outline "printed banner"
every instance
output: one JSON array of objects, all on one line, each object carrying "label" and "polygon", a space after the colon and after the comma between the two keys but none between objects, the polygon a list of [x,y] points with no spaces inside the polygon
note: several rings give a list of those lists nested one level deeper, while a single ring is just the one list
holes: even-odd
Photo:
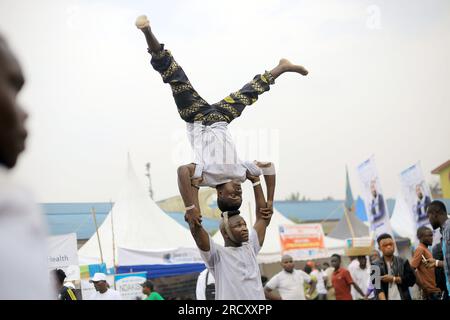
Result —
[{"label": "printed banner", "polygon": [[115,285],[116,289],[120,292],[123,300],[141,300],[145,297],[143,294],[143,289],[141,285],[143,283],[147,280],[147,272],[141,272],[137,273],[133,273],[121,274],[115,275]]},{"label": "printed banner", "polygon": [[431,203],[432,199],[431,192],[428,185],[426,184],[420,164],[418,163],[400,173],[400,177],[404,198],[408,206],[416,224],[416,229],[427,224],[429,227],[429,223],[426,211],[426,207]]},{"label": "printed banner", "polygon": [[288,254],[292,256],[294,260],[313,259],[319,258],[326,255],[323,230],[321,224],[302,224],[298,225],[283,225],[279,226],[279,232],[282,251],[282,254]]},{"label": "printed banner", "polygon": [[[417,229],[422,226],[426,226],[432,229],[427,216],[426,209],[428,205],[432,202],[431,190],[425,180],[420,162],[399,173],[400,177],[404,200],[408,207],[412,218],[415,223],[415,229],[411,232],[414,236],[413,242],[417,243],[416,232]],[[440,242],[441,235],[439,229],[433,231],[433,245]]]},{"label": "printed banner", "polygon": [[118,261],[120,266],[139,265],[166,264],[202,263],[204,263],[200,256],[198,249],[194,248],[181,248],[170,250],[153,251],[135,250],[118,247]]},{"label": "printed banner", "polygon": [[71,266],[74,265],[78,265],[77,242],[76,233],[67,234],[48,237],[48,247],[49,251],[48,258],[48,265],[50,269],[53,269]]},{"label": "printed banner", "polygon": [[375,164],[374,158],[373,156],[357,166],[357,169],[362,187],[362,195],[370,227],[372,238],[376,239],[380,234],[387,233],[393,236],[392,229],[390,223],[390,217],[386,201],[383,193]]}]

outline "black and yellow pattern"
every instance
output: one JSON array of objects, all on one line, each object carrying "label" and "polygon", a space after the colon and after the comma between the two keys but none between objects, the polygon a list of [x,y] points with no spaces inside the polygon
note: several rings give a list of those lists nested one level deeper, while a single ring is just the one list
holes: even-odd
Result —
[{"label": "black and yellow pattern", "polygon": [[154,69],[160,73],[164,83],[169,83],[180,115],[183,120],[190,123],[196,121],[200,121],[206,125],[210,125],[214,123],[223,121],[229,123],[236,118],[240,116],[246,106],[250,105],[257,101],[259,95],[269,90],[271,84],[274,84],[274,77],[267,71],[261,75],[256,76],[240,90],[231,94],[219,102],[211,105],[204,101],[192,86],[183,70],[174,59],[170,52],[164,49],[164,45],[161,45],[161,50],[157,52],[149,52],[152,56],[151,63]]}]

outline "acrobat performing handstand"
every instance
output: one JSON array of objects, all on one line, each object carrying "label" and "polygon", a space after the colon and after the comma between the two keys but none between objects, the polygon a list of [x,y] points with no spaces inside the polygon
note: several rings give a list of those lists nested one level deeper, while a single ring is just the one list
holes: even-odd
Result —
[{"label": "acrobat performing handstand", "polygon": [[[279,76],[286,72],[293,72],[306,76],[309,72],[302,66],[296,65],[285,59],[281,59],[273,69],[257,75],[239,90],[227,96],[217,103],[210,104],[203,99],[193,87],[181,66],[176,62],[172,55],[156,38],[151,29],[149,19],[145,16],[139,16],[136,21],[137,28],[141,30],[145,36],[151,58],[151,64],[155,70],[159,72],[164,83],[169,83],[180,116],[187,124],[188,137],[194,152],[194,162],[178,167],[178,184],[186,209],[186,219],[194,218],[199,216],[198,199],[194,199],[191,189],[209,185],[217,190],[217,202],[219,209],[223,212],[237,211],[240,207],[242,202],[242,193],[241,184],[250,176],[257,177],[261,175],[267,176],[275,174],[274,166],[271,162],[247,161],[241,161],[237,155],[235,146],[227,127],[229,123],[240,116],[246,106],[250,105],[257,101],[258,96],[269,90]],[[270,207],[273,203],[274,187],[267,190],[267,203]]]}]

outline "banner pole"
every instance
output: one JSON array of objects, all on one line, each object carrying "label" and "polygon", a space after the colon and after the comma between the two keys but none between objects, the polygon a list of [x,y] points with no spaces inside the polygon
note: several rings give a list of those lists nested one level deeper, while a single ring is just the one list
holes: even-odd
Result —
[{"label": "banner pole", "polygon": [[93,216],[94,223],[95,225],[96,231],[99,247],[101,262],[102,265],[104,263],[102,249],[100,241],[100,239],[98,231],[98,226],[96,218],[95,208],[93,207],[92,206],[91,212]]},{"label": "banner pole", "polygon": [[113,213],[113,207],[112,202],[110,199],[111,211],[111,218],[112,236],[113,256],[113,260],[114,274],[116,274],[116,266],[117,268],[116,261],[116,256],[115,251],[116,253],[115,246],[115,241],[114,230]]}]

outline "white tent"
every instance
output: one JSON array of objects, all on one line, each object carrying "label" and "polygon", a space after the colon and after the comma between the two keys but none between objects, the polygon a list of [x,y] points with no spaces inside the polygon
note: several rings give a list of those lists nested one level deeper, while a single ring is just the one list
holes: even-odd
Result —
[{"label": "white tent", "polygon": [[[118,198],[110,212],[98,230],[99,234],[101,247],[103,255],[103,260],[109,267],[114,265],[114,259],[117,265],[117,254],[118,248],[124,248],[133,250],[152,251],[173,250],[184,248],[196,248],[196,245],[189,231],[178,223],[159,208],[155,202],[149,197],[144,188],[139,182],[131,163],[130,159],[128,159],[128,166],[127,179]],[[100,251],[96,233],[78,250],[80,265],[87,264],[96,264],[101,262],[100,255]],[[113,243],[112,222],[113,220],[114,234],[115,258],[113,252]]]},{"label": "white tent", "polygon": [[[281,258],[281,248],[279,230],[279,225],[294,225],[295,223],[284,216],[274,208],[274,212],[269,226],[266,231],[265,240],[263,245],[257,257],[258,263],[261,264],[280,262]],[[243,198],[246,202],[243,203],[240,210],[243,217],[249,227],[254,225],[255,219],[255,203],[253,193],[253,191],[247,183],[243,185]],[[327,237],[325,237],[325,246],[329,255],[336,253],[342,254],[345,246],[345,241],[343,240]],[[222,245],[224,245],[224,241],[220,231],[218,231],[212,238],[215,243]]]},{"label": "white tent", "polygon": [[395,205],[391,219],[391,224],[393,231],[402,237],[409,238],[413,243],[416,238],[416,225],[413,219],[412,215],[404,198],[402,192],[399,192],[396,198]]}]

